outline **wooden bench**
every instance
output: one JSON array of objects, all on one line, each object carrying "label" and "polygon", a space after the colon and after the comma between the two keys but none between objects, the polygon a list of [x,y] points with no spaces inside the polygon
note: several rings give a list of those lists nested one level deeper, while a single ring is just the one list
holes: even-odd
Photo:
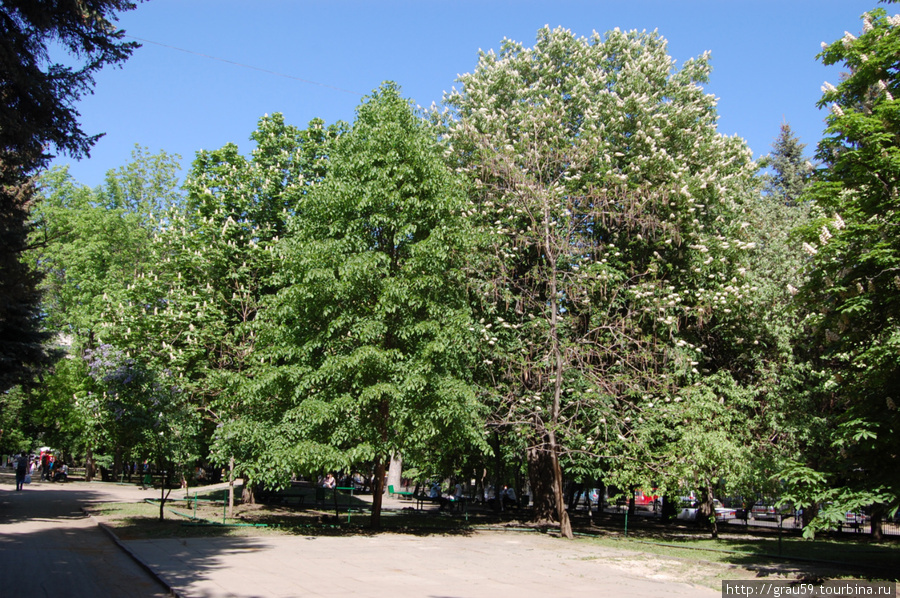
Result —
[{"label": "wooden bench", "polygon": [[281,497],[281,504],[286,505],[295,505],[301,508],[305,507],[304,506],[305,500],[305,495],[299,494],[301,495],[287,495]]}]

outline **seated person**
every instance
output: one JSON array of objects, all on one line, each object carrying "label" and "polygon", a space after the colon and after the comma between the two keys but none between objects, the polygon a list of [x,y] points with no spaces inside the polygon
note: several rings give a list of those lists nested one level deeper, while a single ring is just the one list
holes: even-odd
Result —
[{"label": "seated person", "polygon": [[64,462],[55,472],[53,476],[53,482],[60,481],[66,481],[67,479],[68,466]]},{"label": "seated person", "polygon": [[504,508],[513,507],[517,507],[518,503],[515,491],[512,487],[504,486],[501,495],[502,504]]}]

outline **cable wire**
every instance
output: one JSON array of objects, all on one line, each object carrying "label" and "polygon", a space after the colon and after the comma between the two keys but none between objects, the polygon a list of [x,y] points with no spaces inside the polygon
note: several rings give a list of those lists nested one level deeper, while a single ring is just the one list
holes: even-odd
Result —
[{"label": "cable wire", "polygon": [[240,67],[254,70],[269,74],[310,84],[362,97],[364,94],[354,91],[345,89],[335,86],[314,81],[242,63],[206,54],[138,37],[126,34],[125,37],[141,42],[151,44],[170,49],[214,60]]}]

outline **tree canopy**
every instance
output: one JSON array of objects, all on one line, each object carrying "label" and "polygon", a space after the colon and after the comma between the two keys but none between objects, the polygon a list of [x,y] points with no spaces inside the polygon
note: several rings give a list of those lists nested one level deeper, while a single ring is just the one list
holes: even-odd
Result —
[{"label": "tree canopy", "polygon": [[[736,278],[739,254],[749,247],[738,218],[740,201],[754,168],[743,140],[717,134],[715,100],[701,89],[709,74],[708,55],[694,59],[675,70],[663,37],[655,33],[610,31],[605,37],[577,38],[568,30],[543,28],[533,49],[506,39],[499,54],[482,53],[476,71],[461,78],[462,88],[445,99],[454,110],[446,134],[473,188],[469,213],[484,232],[487,257],[478,265],[488,322],[479,327],[489,347],[485,381],[495,398],[497,422],[525,435],[533,454],[531,482],[538,510],[566,524],[559,460],[595,479],[606,470],[633,471],[632,484],[650,473],[626,466],[621,457],[636,450],[647,410],[665,410],[681,386],[700,382],[699,363],[724,356],[705,357],[718,328],[728,328],[734,319],[729,308],[749,291]],[[658,460],[651,449],[644,459]]]}]

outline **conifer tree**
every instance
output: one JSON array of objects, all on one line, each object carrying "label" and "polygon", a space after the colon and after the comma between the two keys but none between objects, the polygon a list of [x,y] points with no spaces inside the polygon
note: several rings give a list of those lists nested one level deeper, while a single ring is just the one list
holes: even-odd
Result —
[{"label": "conifer tree", "polygon": [[[18,382],[27,382],[48,357],[42,345],[47,337],[41,330],[39,275],[23,263],[23,254],[28,248],[28,213],[34,189],[31,177],[50,160],[47,145],[77,158],[86,155],[99,136],[86,134],[80,127],[73,104],[93,87],[95,73],[106,65],[114,65],[126,60],[137,46],[135,42],[122,42],[123,32],[112,26],[117,13],[135,8],[136,4],[127,0],[6,0],[0,4],[0,96],[4,100],[0,116],[0,393]],[[66,48],[78,66],[66,66],[48,60],[51,43]]]},{"label": "conifer tree", "polygon": [[768,162],[772,170],[771,174],[766,177],[766,190],[769,194],[778,198],[788,205],[795,205],[808,186],[813,172],[813,167],[803,154],[805,147],[794,134],[788,123],[782,123],[779,135],[773,144],[771,153]]}]

